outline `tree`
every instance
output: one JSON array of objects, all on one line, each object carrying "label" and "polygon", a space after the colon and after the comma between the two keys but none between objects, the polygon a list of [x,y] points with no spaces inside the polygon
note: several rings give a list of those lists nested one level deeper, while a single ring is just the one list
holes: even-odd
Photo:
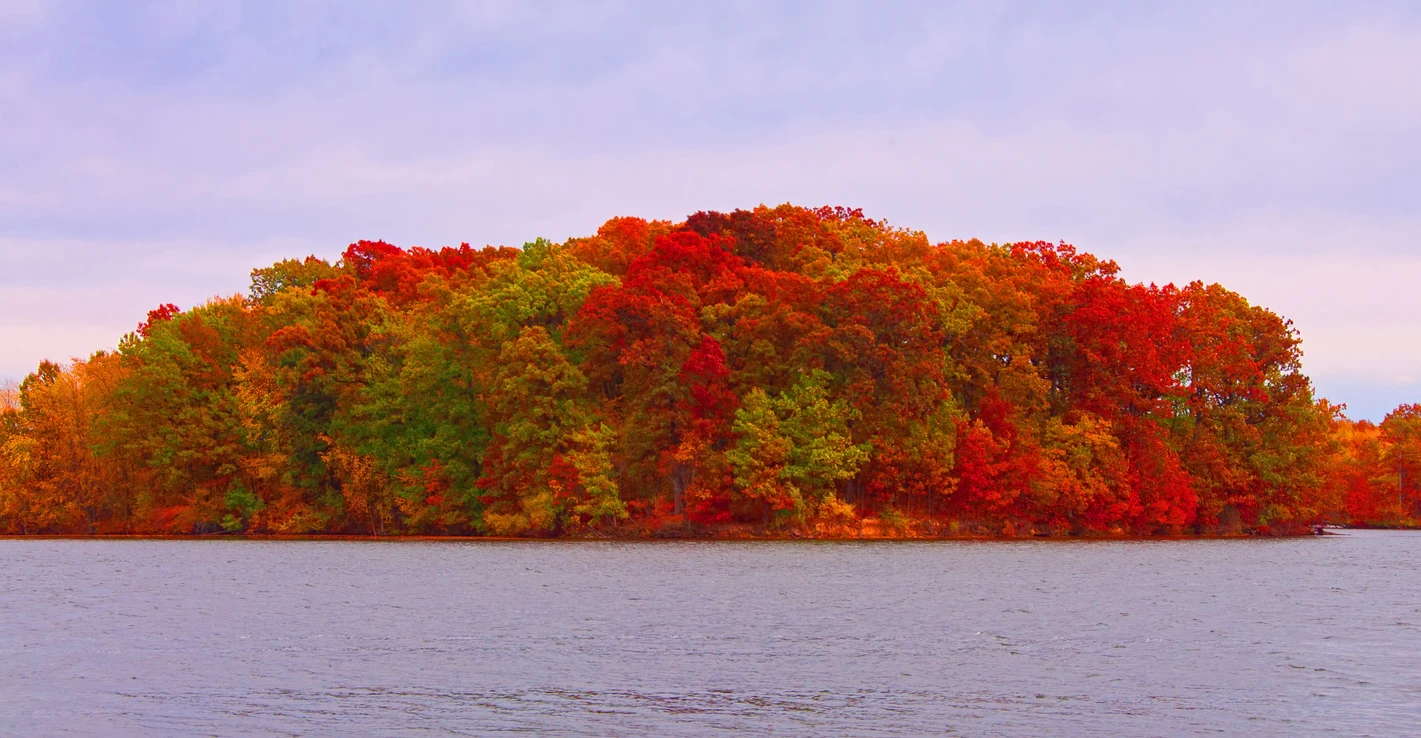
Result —
[{"label": "tree", "polygon": [[[568,505],[566,488],[554,483],[554,466],[560,458],[573,452],[577,434],[586,426],[588,418],[580,403],[587,387],[587,379],[558,348],[545,328],[538,326],[523,327],[517,338],[504,345],[491,388],[491,414],[494,430],[480,486],[486,490],[484,524],[495,534],[556,533],[565,521],[565,514],[577,504]],[[596,459],[584,457],[583,463],[596,470]]]},{"label": "tree", "polygon": [[1380,425],[1381,437],[1384,448],[1380,461],[1387,475],[1395,475],[1396,483],[1397,505],[1401,514],[1414,520],[1421,520],[1421,404],[1406,404],[1389,413]]},{"label": "tree", "polygon": [[792,389],[772,399],[761,389],[752,390],[736,413],[733,428],[738,442],[727,454],[739,493],[761,504],[767,525],[773,512],[783,511],[799,522],[822,512],[838,514],[835,484],[853,478],[870,457],[871,445],[853,442],[850,423],[860,416],[847,402],[831,400],[826,389],[832,375],[817,369],[805,375]]}]

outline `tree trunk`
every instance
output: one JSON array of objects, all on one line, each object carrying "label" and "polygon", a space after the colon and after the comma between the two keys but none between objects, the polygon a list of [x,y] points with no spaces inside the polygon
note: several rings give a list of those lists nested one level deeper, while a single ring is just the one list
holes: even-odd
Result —
[{"label": "tree trunk", "polygon": [[673,514],[680,515],[685,515],[685,490],[689,486],[692,475],[692,470],[690,466],[678,461],[673,467],[672,472],[673,496]]}]

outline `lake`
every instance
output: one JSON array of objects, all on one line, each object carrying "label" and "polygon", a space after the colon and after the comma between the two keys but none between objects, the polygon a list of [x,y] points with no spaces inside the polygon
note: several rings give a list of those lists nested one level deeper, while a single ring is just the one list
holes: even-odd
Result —
[{"label": "lake", "polygon": [[1346,531],[1344,535],[1286,539],[1169,541],[841,542],[477,542],[0,540],[0,735],[701,735],[729,733],[795,735],[1414,735],[1421,712],[1421,533]]}]

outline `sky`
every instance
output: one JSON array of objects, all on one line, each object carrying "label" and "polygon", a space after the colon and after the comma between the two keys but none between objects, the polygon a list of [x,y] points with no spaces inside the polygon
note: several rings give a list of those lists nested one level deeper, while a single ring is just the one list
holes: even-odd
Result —
[{"label": "sky", "polygon": [[382,239],[404,246],[508,244],[585,235],[616,214],[678,220],[695,211],[771,204],[844,205],[942,240],[1065,241],[1119,263],[1126,279],[1149,283],[1218,282],[1294,321],[1303,338],[1304,366],[1323,396],[1348,405],[1348,416],[1378,420],[1400,403],[1421,402],[1421,7],[1414,2],[1284,3],[736,2],[185,2],[0,0],[0,380],[24,377],[42,359],[63,360],[111,347],[161,302],[188,306],[246,290],[250,269],[292,256],[334,257],[355,239]]}]

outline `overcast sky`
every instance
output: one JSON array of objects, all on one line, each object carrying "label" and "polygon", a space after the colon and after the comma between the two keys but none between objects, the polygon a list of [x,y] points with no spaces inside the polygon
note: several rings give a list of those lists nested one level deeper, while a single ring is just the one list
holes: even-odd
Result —
[{"label": "overcast sky", "polygon": [[160,302],[195,303],[246,289],[249,269],[287,256],[335,256],[351,240],[380,238],[400,245],[507,244],[588,234],[614,214],[679,220],[693,211],[783,203],[848,205],[939,239],[1064,240],[1120,263],[1129,280],[1149,282],[1217,281],[1295,321],[1304,338],[1305,366],[1324,396],[1349,405],[1350,416],[1377,419],[1401,402],[1421,402],[1421,8],[1417,3],[1001,3],[892,2],[550,3],[57,2],[0,0],[0,378],[20,379],[44,357],[61,360],[111,346]]}]

